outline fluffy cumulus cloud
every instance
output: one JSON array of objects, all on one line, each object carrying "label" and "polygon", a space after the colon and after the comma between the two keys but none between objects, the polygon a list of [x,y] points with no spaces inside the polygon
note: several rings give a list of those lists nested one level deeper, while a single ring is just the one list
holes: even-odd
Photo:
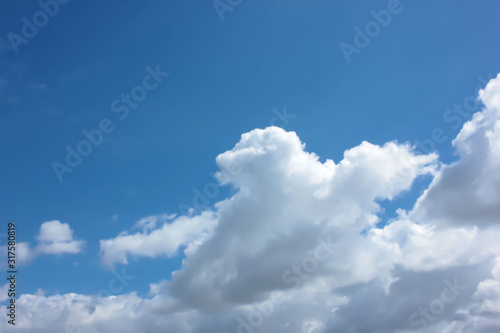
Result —
[{"label": "fluffy cumulus cloud", "polygon": [[[52,255],[75,254],[82,252],[85,242],[83,241],[74,239],[73,232],[68,223],[64,223],[57,220],[42,222],[37,238],[38,242],[35,247],[31,247],[28,242],[23,242],[17,243],[16,248],[17,264],[20,265],[26,264],[38,255]],[[6,245],[1,247],[6,251]]]},{"label": "fluffy cumulus cloud", "polygon": [[[500,195],[500,76],[491,81],[479,94],[485,108],[465,124],[453,143],[459,159],[448,165],[440,164],[436,155],[418,155],[410,145],[390,142],[380,146],[365,142],[345,152],[342,160],[321,162],[318,156],[308,151],[297,135],[275,127],[254,130],[243,135],[233,149],[217,156],[220,183],[234,188],[234,194],[199,215],[176,217],[150,217],[138,222],[139,233],[125,232],[112,239],[101,241],[102,260],[108,264],[127,264],[129,258],[184,255],[182,268],[161,281],[151,281],[149,297],[140,297],[135,293],[106,297],[70,294],[46,296],[22,295],[19,300],[19,332],[223,332],[291,332],[295,333],[352,332],[500,332]],[[390,200],[411,189],[413,181],[423,175],[432,175],[432,182],[410,211],[399,209],[397,217],[387,221],[380,206],[381,201]],[[61,231],[49,241],[68,242],[67,233]]]},{"label": "fluffy cumulus cloud", "polygon": [[62,254],[66,253],[75,254],[81,252],[84,242],[73,239],[73,232],[68,223],[65,223],[55,220],[43,223],[40,228],[40,232],[38,238],[39,243],[36,249],[37,252],[47,254]]}]

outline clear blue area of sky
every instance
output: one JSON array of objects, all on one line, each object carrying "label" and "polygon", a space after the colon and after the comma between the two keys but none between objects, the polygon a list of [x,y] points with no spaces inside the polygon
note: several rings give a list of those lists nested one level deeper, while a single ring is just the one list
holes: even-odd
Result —
[{"label": "clear blue area of sky", "polygon": [[[178,213],[178,204],[192,205],[193,189],[211,181],[210,173],[216,171],[215,156],[233,147],[243,132],[270,125],[274,107],[297,116],[283,128],[294,131],[322,159],[341,160],[345,149],[352,148],[365,140],[378,144],[393,140],[413,142],[429,138],[434,128],[442,128],[449,139],[436,147],[446,162],[452,159],[451,140],[459,131],[442,118],[446,110],[477,92],[481,76],[486,79],[500,71],[500,45],[498,41],[500,6],[499,1],[417,1],[401,0],[402,11],[347,63],[339,45],[344,42],[354,45],[355,26],[362,28],[373,19],[369,11],[387,9],[387,1],[243,1],[220,19],[211,1],[70,1],[26,44],[19,45],[19,53],[9,51],[7,35],[12,32],[20,35],[24,16],[31,20],[40,7],[36,1],[0,1],[0,80],[0,226],[17,220],[19,239],[35,245],[40,223],[55,219],[69,223],[78,238],[87,242],[83,255],[40,256],[21,269],[19,286],[22,292],[34,292],[40,287],[50,294],[71,292],[92,294],[105,287],[111,275],[100,263],[99,240],[113,237],[132,226],[140,217],[162,213]],[[73,148],[84,138],[81,131],[96,128],[103,117],[111,119],[116,127],[60,184],[51,166],[52,161],[64,162],[67,144]],[[142,259],[125,266],[127,272],[137,277],[123,291],[147,292],[148,284],[169,277],[172,270],[180,267],[180,259]],[[141,83],[148,66],[170,73],[123,121],[110,109],[111,102]],[[397,203],[406,208],[420,192],[419,185]]]}]

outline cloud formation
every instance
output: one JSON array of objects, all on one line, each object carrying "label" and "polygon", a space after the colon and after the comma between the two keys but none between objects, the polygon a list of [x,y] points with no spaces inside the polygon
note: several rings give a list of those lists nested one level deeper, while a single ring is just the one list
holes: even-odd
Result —
[{"label": "cloud formation", "polygon": [[[138,232],[134,234],[128,234],[126,231],[115,238],[106,240],[101,240],[100,244],[103,261],[105,264],[110,266],[115,263],[128,264],[127,256],[140,257],[155,257],[161,255],[169,257],[176,255],[180,246],[193,246],[209,232],[213,227],[215,223],[215,217],[213,213],[209,212],[205,212],[200,215],[191,217],[181,216],[175,219],[175,215],[168,215],[152,216],[141,219],[136,225],[136,228],[141,228],[143,232]],[[161,228],[154,229],[159,221],[162,225]]]},{"label": "cloud formation", "polygon": [[[38,255],[52,255],[75,254],[82,252],[85,242],[83,241],[74,239],[73,232],[68,223],[61,222],[57,220],[48,221],[41,224],[39,234],[37,237],[38,243],[33,249],[28,242],[20,242],[16,244],[16,261],[18,265],[26,264]],[[1,247],[6,250],[6,245]]]},{"label": "cloud formation", "polygon": [[[132,234],[124,233],[100,243],[103,261],[108,264],[126,264],[128,257],[174,256],[182,251],[185,257],[181,269],[162,281],[151,281],[149,298],[140,297],[135,293],[105,297],[70,294],[49,296],[22,295],[19,300],[19,332],[39,332],[62,331],[70,325],[74,331],[89,332],[281,332],[304,333],[339,332],[491,332],[500,330],[500,233],[500,189],[499,185],[500,141],[500,75],[489,83],[479,96],[485,107],[466,123],[453,143],[459,159],[449,165],[440,165],[436,154],[417,155],[410,145],[390,142],[380,146],[366,142],[345,151],[343,159],[337,163],[329,159],[322,163],[316,154],[308,152],[296,134],[274,127],[254,130],[243,135],[233,149],[218,156],[216,160],[221,175],[236,164],[240,171],[229,179],[220,177],[221,181],[235,190],[235,194],[217,203],[214,208],[195,216],[146,218],[136,225],[143,231]],[[379,204],[383,200],[391,200],[411,189],[414,180],[425,174],[433,176],[433,181],[410,211],[398,210],[398,217],[387,221]],[[56,241],[68,241],[67,233],[60,229]]]},{"label": "cloud formation", "polygon": [[39,242],[35,250],[38,253],[59,255],[67,253],[74,254],[81,252],[84,242],[73,239],[73,232],[68,223],[65,223],[56,220],[43,223],[40,228],[40,232],[37,238]]},{"label": "cloud formation", "polygon": [[456,152],[460,158],[456,163],[444,166],[424,195],[418,200],[414,214],[415,218],[421,220],[430,220],[439,225],[443,224],[452,225],[498,225],[500,214],[500,105],[499,98],[500,82],[498,77],[492,81],[478,94],[485,107],[484,111],[474,114],[472,119],[465,124],[453,143]]}]

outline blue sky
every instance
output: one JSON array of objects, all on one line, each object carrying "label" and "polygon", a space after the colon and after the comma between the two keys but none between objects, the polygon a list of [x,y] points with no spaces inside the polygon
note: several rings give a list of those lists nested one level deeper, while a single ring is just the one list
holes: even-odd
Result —
[{"label": "blue sky", "polygon": [[[274,125],[296,132],[308,152],[315,152],[323,163],[327,158],[339,163],[345,151],[366,141],[379,145],[392,140],[414,143],[430,138],[434,129],[441,128],[448,139],[436,146],[442,163],[458,159],[450,143],[473,112],[457,120],[458,127],[442,118],[447,110],[479,92],[500,70],[498,37],[500,5],[497,1],[400,1],[400,9],[359,54],[353,54],[348,64],[339,45],[343,42],[354,45],[355,27],[363,28],[373,19],[369,11],[387,10],[388,1],[242,1],[220,18],[211,2],[72,1],[59,5],[59,12],[14,52],[8,33],[22,34],[23,17],[32,18],[42,7],[35,1],[0,1],[0,139],[2,158],[0,177],[0,221],[17,221],[18,240],[35,247],[42,222],[56,220],[70,224],[75,239],[86,242],[79,254],[39,255],[20,268],[18,291],[33,295],[40,287],[47,295],[73,293],[92,295],[104,288],[112,275],[101,259],[99,242],[129,230],[143,217],[161,214],[179,214],[179,204],[193,205],[193,190],[213,181],[210,174],[217,171],[216,156],[233,148],[243,133],[269,126],[278,112],[286,111],[295,117],[287,123],[277,120]],[[123,291],[146,297],[151,283],[170,278],[171,271],[181,269],[183,245],[177,257],[131,258],[125,268],[135,278]],[[70,173],[65,173],[60,183],[51,165],[55,161],[64,163],[67,145],[73,148],[84,138],[82,131],[96,129],[103,118],[110,119],[115,129]],[[112,111],[111,103],[142,83],[148,67],[169,73],[123,121]],[[396,216],[395,208],[410,209],[434,177],[418,178],[410,191],[404,191],[392,202],[381,200],[388,213],[382,217],[383,225]],[[223,187],[208,207],[236,192],[229,187]]]}]

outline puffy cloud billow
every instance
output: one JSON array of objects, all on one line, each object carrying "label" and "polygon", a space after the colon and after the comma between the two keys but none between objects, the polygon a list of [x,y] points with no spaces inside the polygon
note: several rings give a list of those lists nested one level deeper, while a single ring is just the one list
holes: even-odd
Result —
[{"label": "puffy cloud billow", "polygon": [[75,254],[81,252],[85,242],[73,239],[73,232],[68,223],[65,223],[55,220],[43,223],[40,228],[40,232],[38,238],[39,244],[35,250],[39,253],[48,254],[65,254],[63,253]]},{"label": "puffy cloud billow", "polygon": [[[17,265],[24,265],[26,264],[39,255],[54,255],[75,254],[82,253],[85,242],[74,238],[74,232],[68,223],[61,222],[57,220],[53,220],[42,223],[39,230],[39,234],[37,237],[38,243],[34,248],[27,242],[20,242],[16,244],[16,259]],[[0,250],[6,253],[7,251],[7,246],[0,246]]]},{"label": "puffy cloud billow", "polygon": [[[459,159],[448,165],[440,163],[436,154],[418,155],[410,145],[390,142],[380,146],[366,142],[345,151],[342,161],[320,161],[319,156],[309,152],[296,134],[276,127],[257,129],[243,135],[233,149],[217,156],[220,182],[235,189],[234,194],[200,215],[176,217],[151,217],[138,223],[142,232],[120,234],[115,238],[101,241],[102,260],[108,264],[126,264],[128,258],[185,255],[182,268],[161,281],[151,281],[150,297],[140,297],[135,293],[106,297],[96,297],[72,294],[46,296],[22,295],[19,300],[19,332],[203,332],[290,332],[295,333],[348,332],[500,332],[500,96],[500,75],[479,93],[485,107],[465,124],[453,143]],[[388,221],[380,205],[382,200],[392,200],[410,189],[415,179],[428,174],[433,180],[410,211],[399,209],[397,217]]]}]

